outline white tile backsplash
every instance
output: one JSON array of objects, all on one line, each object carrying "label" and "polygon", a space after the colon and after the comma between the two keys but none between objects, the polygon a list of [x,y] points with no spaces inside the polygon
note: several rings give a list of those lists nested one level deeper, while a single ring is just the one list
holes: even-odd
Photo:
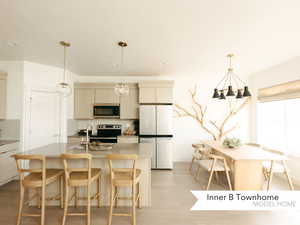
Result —
[{"label": "white tile backsplash", "polygon": [[69,121],[68,119],[68,135],[75,135],[79,129],[85,129],[89,126],[93,127],[94,131],[96,129],[97,125],[102,124],[117,124],[122,125],[122,134],[124,130],[125,130],[129,127],[134,127],[134,120],[128,120],[112,119],[108,119],[90,120],[74,120],[70,119]]},{"label": "white tile backsplash", "polygon": [[7,120],[0,120],[0,139],[5,140],[19,140],[20,138],[20,120],[14,119],[11,119]]}]

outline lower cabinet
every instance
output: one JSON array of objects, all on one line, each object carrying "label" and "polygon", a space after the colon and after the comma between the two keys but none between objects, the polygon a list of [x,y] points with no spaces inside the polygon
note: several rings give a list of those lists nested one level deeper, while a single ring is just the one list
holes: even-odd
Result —
[{"label": "lower cabinet", "polygon": [[139,141],[139,140],[138,136],[118,136],[117,141],[119,143],[138,143]]},{"label": "lower cabinet", "polygon": [[[14,150],[11,149],[0,152],[0,185],[2,185],[16,178],[17,174],[18,176],[15,160],[11,156],[18,153],[18,149],[15,148]],[[4,147],[3,145],[2,147]]]}]

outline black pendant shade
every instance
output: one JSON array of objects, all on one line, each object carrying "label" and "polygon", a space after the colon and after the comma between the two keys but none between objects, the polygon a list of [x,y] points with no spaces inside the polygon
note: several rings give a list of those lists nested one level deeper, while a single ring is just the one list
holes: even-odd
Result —
[{"label": "black pendant shade", "polygon": [[238,99],[243,98],[242,91],[243,90],[239,89],[238,90],[236,98]]},{"label": "black pendant shade", "polygon": [[[231,63],[233,55],[235,54],[228,54],[227,56],[229,59],[229,65],[227,71],[222,79],[216,86],[212,97],[218,99],[224,100],[225,99],[232,99],[230,98],[234,97],[237,99],[241,99],[245,97],[249,97],[252,95],[251,94],[247,85],[242,79],[238,77],[233,68]],[[218,88],[221,87],[223,88]]]},{"label": "black pendant shade", "polygon": [[235,96],[234,92],[231,85],[229,87],[228,85],[228,90],[226,96],[229,97]]},{"label": "black pendant shade", "polygon": [[221,89],[219,99],[223,99],[221,100],[226,99],[225,94],[224,96],[224,91],[222,90]]},{"label": "black pendant shade", "polygon": [[244,89],[243,97],[250,97],[251,95],[251,93],[249,91],[248,86],[245,86]]},{"label": "black pendant shade", "polygon": [[213,99],[214,98],[219,98],[220,96],[218,92],[218,89],[214,89]]}]

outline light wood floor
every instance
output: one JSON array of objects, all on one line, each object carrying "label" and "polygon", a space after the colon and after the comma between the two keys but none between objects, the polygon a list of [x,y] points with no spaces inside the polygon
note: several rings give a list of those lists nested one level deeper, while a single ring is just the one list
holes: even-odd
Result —
[{"label": "light wood floor", "polygon": [[[190,209],[195,202],[195,199],[189,191],[194,190],[204,189],[207,181],[208,175],[204,170],[202,174],[200,183],[195,181],[188,171],[188,163],[176,163],[174,171],[153,171],[152,176],[152,208],[137,209],[137,225],[267,225],[300,225],[300,212],[266,212],[212,211],[197,211],[191,212]],[[0,187],[0,225],[15,225],[18,196],[18,186],[16,180]],[[46,225],[60,225],[63,212],[63,210],[57,207],[48,207],[46,210]],[[92,208],[92,225],[107,225],[107,208]],[[67,225],[85,225],[84,218],[74,217],[67,219]],[[113,217],[113,225],[130,225],[129,218],[119,217]],[[288,185],[279,179],[274,179],[274,189],[284,189],[288,190]],[[39,223],[37,218],[24,218],[22,225],[38,225]],[[225,187],[219,185],[213,184],[211,190],[225,189]]]}]

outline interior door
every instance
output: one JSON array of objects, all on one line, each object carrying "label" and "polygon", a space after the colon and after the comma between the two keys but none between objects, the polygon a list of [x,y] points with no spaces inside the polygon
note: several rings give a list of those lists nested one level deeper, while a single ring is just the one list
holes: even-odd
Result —
[{"label": "interior door", "polygon": [[151,143],[153,146],[152,150],[151,154],[152,152],[151,164],[151,168],[157,168],[157,163],[156,165],[157,160],[156,149],[156,138],[140,138],[140,143]]},{"label": "interior door", "polygon": [[156,106],[154,105],[140,105],[140,135],[156,135]]},{"label": "interior door", "polygon": [[157,155],[157,168],[160,169],[172,169],[173,167],[173,160],[172,155],[173,147],[172,138],[157,138],[156,141],[156,145],[157,145],[156,149]]},{"label": "interior door", "polygon": [[52,92],[43,92],[35,91],[31,93],[29,109],[29,119],[28,123],[27,132],[26,150],[39,147],[45,145],[53,143],[58,143],[60,140],[60,130],[61,126],[60,121],[60,97],[58,93]]},{"label": "interior door", "polygon": [[173,109],[172,105],[157,105],[156,108],[157,126],[157,135],[172,135],[173,133]]}]

